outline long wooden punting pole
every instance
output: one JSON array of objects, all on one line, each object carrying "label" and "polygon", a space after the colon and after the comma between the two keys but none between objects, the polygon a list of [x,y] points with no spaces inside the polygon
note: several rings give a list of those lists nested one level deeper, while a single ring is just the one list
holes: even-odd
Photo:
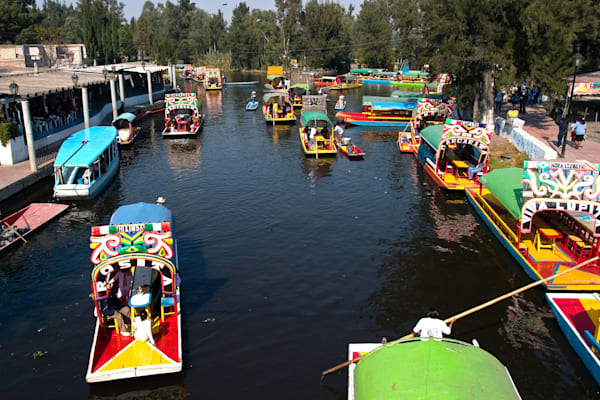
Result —
[{"label": "long wooden punting pole", "polygon": [[27,240],[20,234],[19,233],[15,228],[6,222],[4,222],[4,225],[10,229],[13,232],[25,243],[27,243]]},{"label": "long wooden punting pole", "polygon": [[[444,321],[446,324],[452,322],[481,310],[508,298],[556,278],[578,269],[599,259],[600,259],[598,256],[580,263],[573,267],[544,279],[533,282],[527,285],[481,304],[449,318]],[[336,371],[358,361],[364,357],[363,355],[337,365],[329,369],[322,372],[322,377]],[[401,338],[387,343],[393,345],[410,338],[414,337],[414,332]]]}]

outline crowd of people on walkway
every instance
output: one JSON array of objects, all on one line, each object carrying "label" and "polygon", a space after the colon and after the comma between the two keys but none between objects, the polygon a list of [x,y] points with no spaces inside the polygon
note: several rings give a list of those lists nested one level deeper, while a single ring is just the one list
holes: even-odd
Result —
[{"label": "crowd of people on walkway", "polygon": [[524,82],[519,85],[511,86],[508,91],[503,87],[497,92],[495,100],[495,111],[500,112],[502,111],[502,106],[507,103],[510,102],[515,109],[518,105],[519,113],[526,114],[526,107],[536,104],[541,104],[542,97],[540,88],[531,83]]}]

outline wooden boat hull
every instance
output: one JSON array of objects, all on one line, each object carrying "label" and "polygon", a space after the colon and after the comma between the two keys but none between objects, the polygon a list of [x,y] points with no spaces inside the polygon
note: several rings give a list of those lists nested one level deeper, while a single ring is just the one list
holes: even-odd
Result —
[{"label": "wooden boat hull", "polygon": [[0,222],[2,232],[12,232],[6,235],[10,237],[5,239],[3,234],[0,240],[0,253],[6,250],[22,240],[8,228],[7,224],[17,230],[21,236],[26,237],[64,212],[68,209],[68,205],[53,203],[31,203],[30,205],[2,219]]},{"label": "wooden boat hull", "polygon": [[[469,202],[473,207],[476,213],[502,245],[513,257],[532,280],[541,280],[552,275],[575,265],[575,261],[561,252],[555,260],[545,260],[540,257],[539,262],[534,262],[520,252],[516,245],[516,234],[514,229],[504,224],[493,208],[502,209],[498,204],[490,205],[479,193],[479,189],[467,188],[465,193]],[[593,266],[584,267],[579,271],[574,271],[544,284],[548,290],[573,291],[585,291],[600,290],[600,285],[592,282],[600,282],[600,268]],[[482,193],[488,190],[484,188]]]},{"label": "wooden boat hull", "polygon": [[362,84],[360,83],[354,83],[352,84],[337,84],[329,87],[330,90],[341,90],[358,88],[362,86]]},{"label": "wooden boat hull", "polygon": [[457,179],[454,175],[447,173],[443,173],[441,176],[435,172],[434,168],[430,164],[426,162],[423,166],[426,173],[433,179],[435,183],[443,189],[447,190],[458,191],[462,191],[468,188],[475,188],[479,187],[479,183],[475,179],[461,178]]},{"label": "wooden boat hull", "polygon": [[337,149],[334,142],[331,146],[327,145],[320,149],[310,150],[310,142],[305,139],[302,129],[299,129],[299,136],[303,152],[306,156],[311,157],[336,156],[337,152]]},{"label": "wooden boat hull", "polygon": [[203,127],[205,120],[205,115],[201,115],[200,122],[198,126],[193,128],[189,130],[180,130],[174,129],[172,130],[165,127],[162,132],[162,137],[180,137],[193,136],[197,134]]},{"label": "wooden boat hull", "polygon": [[[571,346],[575,351],[598,384],[600,384],[600,360],[593,350],[598,348],[598,343],[596,333],[599,325],[598,314],[600,311],[600,300],[597,294],[587,293],[547,293],[546,297],[560,327]],[[585,334],[586,330],[589,334]]]},{"label": "wooden boat hull", "polygon": [[350,146],[342,145],[336,138],[335,143],[339,151],[347,157],[351,159],[361,159],[364,157],[365,153],[357,146],[353,144],[349,145]]},{"label": "wooden boat hull", "polygon": [[140,133],[141,129],[140,127],[134,127],[133,130],[133,135],[130,136],[125,134],[122,135],[120,129],[117,136],[117,143],[122,146],[126,146],[132,144]]},{"label": "wooden boat hull", "polygon": [[206,86],[203,88],[207,91],[214,91],[221,90],[224,88],[221,86]]},{"label": "wooden boat hull", "polygon": [[159,337],[155,346],[136,340],[132,337],[121,336],[112,329],[101,327],[97,319],[85,381],[91,383],[162,374],[175,373],[182,371],[182,354],[180,297],[178,292],[177,296],[177,315],[166,316],[163,326],[168,326],[168,330],[161,328]]}]

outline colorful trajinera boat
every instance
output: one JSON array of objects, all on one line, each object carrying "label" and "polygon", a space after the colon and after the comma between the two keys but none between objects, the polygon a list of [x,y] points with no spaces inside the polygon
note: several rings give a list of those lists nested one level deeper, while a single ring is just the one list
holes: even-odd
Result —
[{"label": "colorful trajinera boat", "polygon": [[199,83],[203,83],[206,73],[206,67],[204,66],[201,66],[193,68],[193,79],[194,81]]},{"label": "colorful trajinera boat", "polygon": [[348,372],[348,400],[395,399],[443,399],[447,400],[482,399],[509,399],[520,400],[520,396],[507,368],[495,357],[478,346],[452,339],[435,339],[415,338],[402,341],[395,344],[361,343],[349,345],[349,360],[363,356],[358,362],[350,365]]},{"label": "colorful trajinera boat", "polygon": [[32,203],[24,208],[0,220],[0,252],[3,252],[13,245],[23,240],[23,238],[31,234],[39,228],[58,216],[68,209],[68,205],[52,203]]},{"label": "colorful trajinera boat", "polygon": [[218,68],[206,68],[203,85],[205,90],[222,90],[223,84],[220,69]]},{"label": "colorful trajinera boat", "polygon": [[[481,187],[466,190],[467,198],[483,221],[533,280],[542,280],[599,254],[598,246],[600,234],[600,222],[597,218],[600,214],[600,186],[598,182],[598,167],[581,162],[565,163],[546,161],[525,161],[524,169],[516,168],[497,169],[480,178]],[[544,284],[550,290],[573,291],[600,291],[600,263],[595,262]]]},{"label": "colorful trajinera boat", "polygon": [[479,187],[478,178],[488,171],[489,151],[489,145],[492,134],[492,126],[475,122],[447,119],[444,124],[432,125],[420,131],[421,140],[418,148],[417,157],[427,174],[441,187],[448,190],[463,190],[468,187]]},{"label": "colorful trajinera boat", "polygon": [[170,94],[165,94],[165,127],[162,133],[162,137],[176,137],[196,135],[203,126],[205,119],[205,115],[201,113],[201,104],[197,98],[195,93],[174,93]]},{"label": "colorful trajinera boat", "polygon": [[326,96],[312,95],[310,96],[304,96],[304,106],[300,119],[300,123],[299,136],[303,151],[306,156],[313,156],[317,157],[326,155],[333,156],[338,152],[335,143],[333,123],[329,119],[326,113]]},{"label": "colorful trajinera boat", "polygon": [[548,301],[560,327],[568,341],[598,384],[600,384],[600,361],[599,357],[600,351],[600,298],[597,293],[547,293],[546,296]]},{"label": "colorful trajinera boat", "polygon": [[412,111],[417,105],[416,100],[413,102],[402,99],[390,97],[364,96],[362,103],[364,111],[360,113],[354,112],[338,112],[335,118],[343,119],[346,124],[350,125],[369,126],[392,127],[403,127],[410,123],[412,116]]},{"label": "colorful trajinera boat", "polygon": [[262,107],[264,116],[266,122],[279,123],[288,123],[295,122],[296,118],[294,114],[292,101],[286,92],[270,92],[264,94]]},{"label": "colorful trajinera boat", "polygon": [[341,90],[348,89],[357,88],[362,86],[362,82],[358,78],[356,75],[350,74],[346,74],[342,75],[338,75],[336,78],[336,84],[328,87],[331,90]]},{"label": "colorful trajinera boat", "polygon": [[441,124],[451,117],[453,109],[453,105],[445,102],[424,98],[420,98],[417,103],[417,107],[413,110],[413,116],[410,122],[409,129],[405,128],[404,130],[399,132],[398,141],[398,145],[401,152],[408,153],[412,153],[416,156],[421,139],[420,132],[429,126]]},{"label": "colorful trajinera boat", "polygon": [[121,145],[128,145],[132,143],[136,138],[141,130],[141,127],[133,127],[133,122],[136,118],[136,115],[129,113],[123,113],[116,118],[112,121],[112,125],[117,129],[117,143]]},{"label": "colorful trajinera boat", "polygon": [[302,98],[309,93],[309,85],[304,83],[296,83],[291,86],[289,90],[289,95],[292,100],[294,108],[302,108],[303,104]]},{"label": "colorful trajinera boat", "polygon": [[336,77],[334,76],[325,76],[313,79],[313,82],[316,87],[326,87],[336,85]]},{"label": "colorful trajinera boat", "polygon": [[[110,225],[93,227],[89,243],[92,250],[91,260],[94,265],[91,275],[91,285],[96,323],[86,376],[86,382],[97,382],[152,375],[178,372],[182,370],[181,315],[177,247],[173,232],[174,220],[171,211],[162,204],[137,203],[119,207],[112,215]],[[142,329],[139,324],[145,311],[150,326],[151,334],[147,335],[148,342],[134,328]],[[131,314],[131,326],[124,324],[130,330],[123,332],[117,318]],[[110,290],[114,277],[125,280],[118,283],[119,289]],[[123,303],[118,299],[113,305],[116,291],[122,294]]]},{"label": "colorful trajinera boat", "polygon": [[102,191],[114,177],[119,167],[119,153],[117,145],[117,130],[112,126],[98,126],[82,130],[72,135],[63,142],[57,154],[54,164],[54,197],[60,199],[92,199]]},{"label": "colorful trajinera boat", "polygon": [[366,84],[390,84],[397,79],[397,72],[386,71],[372,70],[368,76],[364,76],[360,77],[361,81]]}]

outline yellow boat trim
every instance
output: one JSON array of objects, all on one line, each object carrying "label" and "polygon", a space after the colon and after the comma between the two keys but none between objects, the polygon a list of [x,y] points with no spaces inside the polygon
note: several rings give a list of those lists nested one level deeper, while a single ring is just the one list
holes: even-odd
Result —
[{"label": "yellow boat trim", "polygon": [[148,343],[135,340],[127,346],[110,361],[96,372],[103,372],[122,369],[163,364],[169,364],[176,363],[157,349]]},{"label": "yellow boat trim", "polygon": [[[565,290],[592,291],[597,290],[600,283],[600,279],[597,275],[587,272],[579,270],[576,270],[551,281],[551,285],[556,286],[565,286]],[[561,265],[555,270],[555,274],[561,272],[569,268],[569,267]],[[597,299],[593,301],[597,303]]]}]

